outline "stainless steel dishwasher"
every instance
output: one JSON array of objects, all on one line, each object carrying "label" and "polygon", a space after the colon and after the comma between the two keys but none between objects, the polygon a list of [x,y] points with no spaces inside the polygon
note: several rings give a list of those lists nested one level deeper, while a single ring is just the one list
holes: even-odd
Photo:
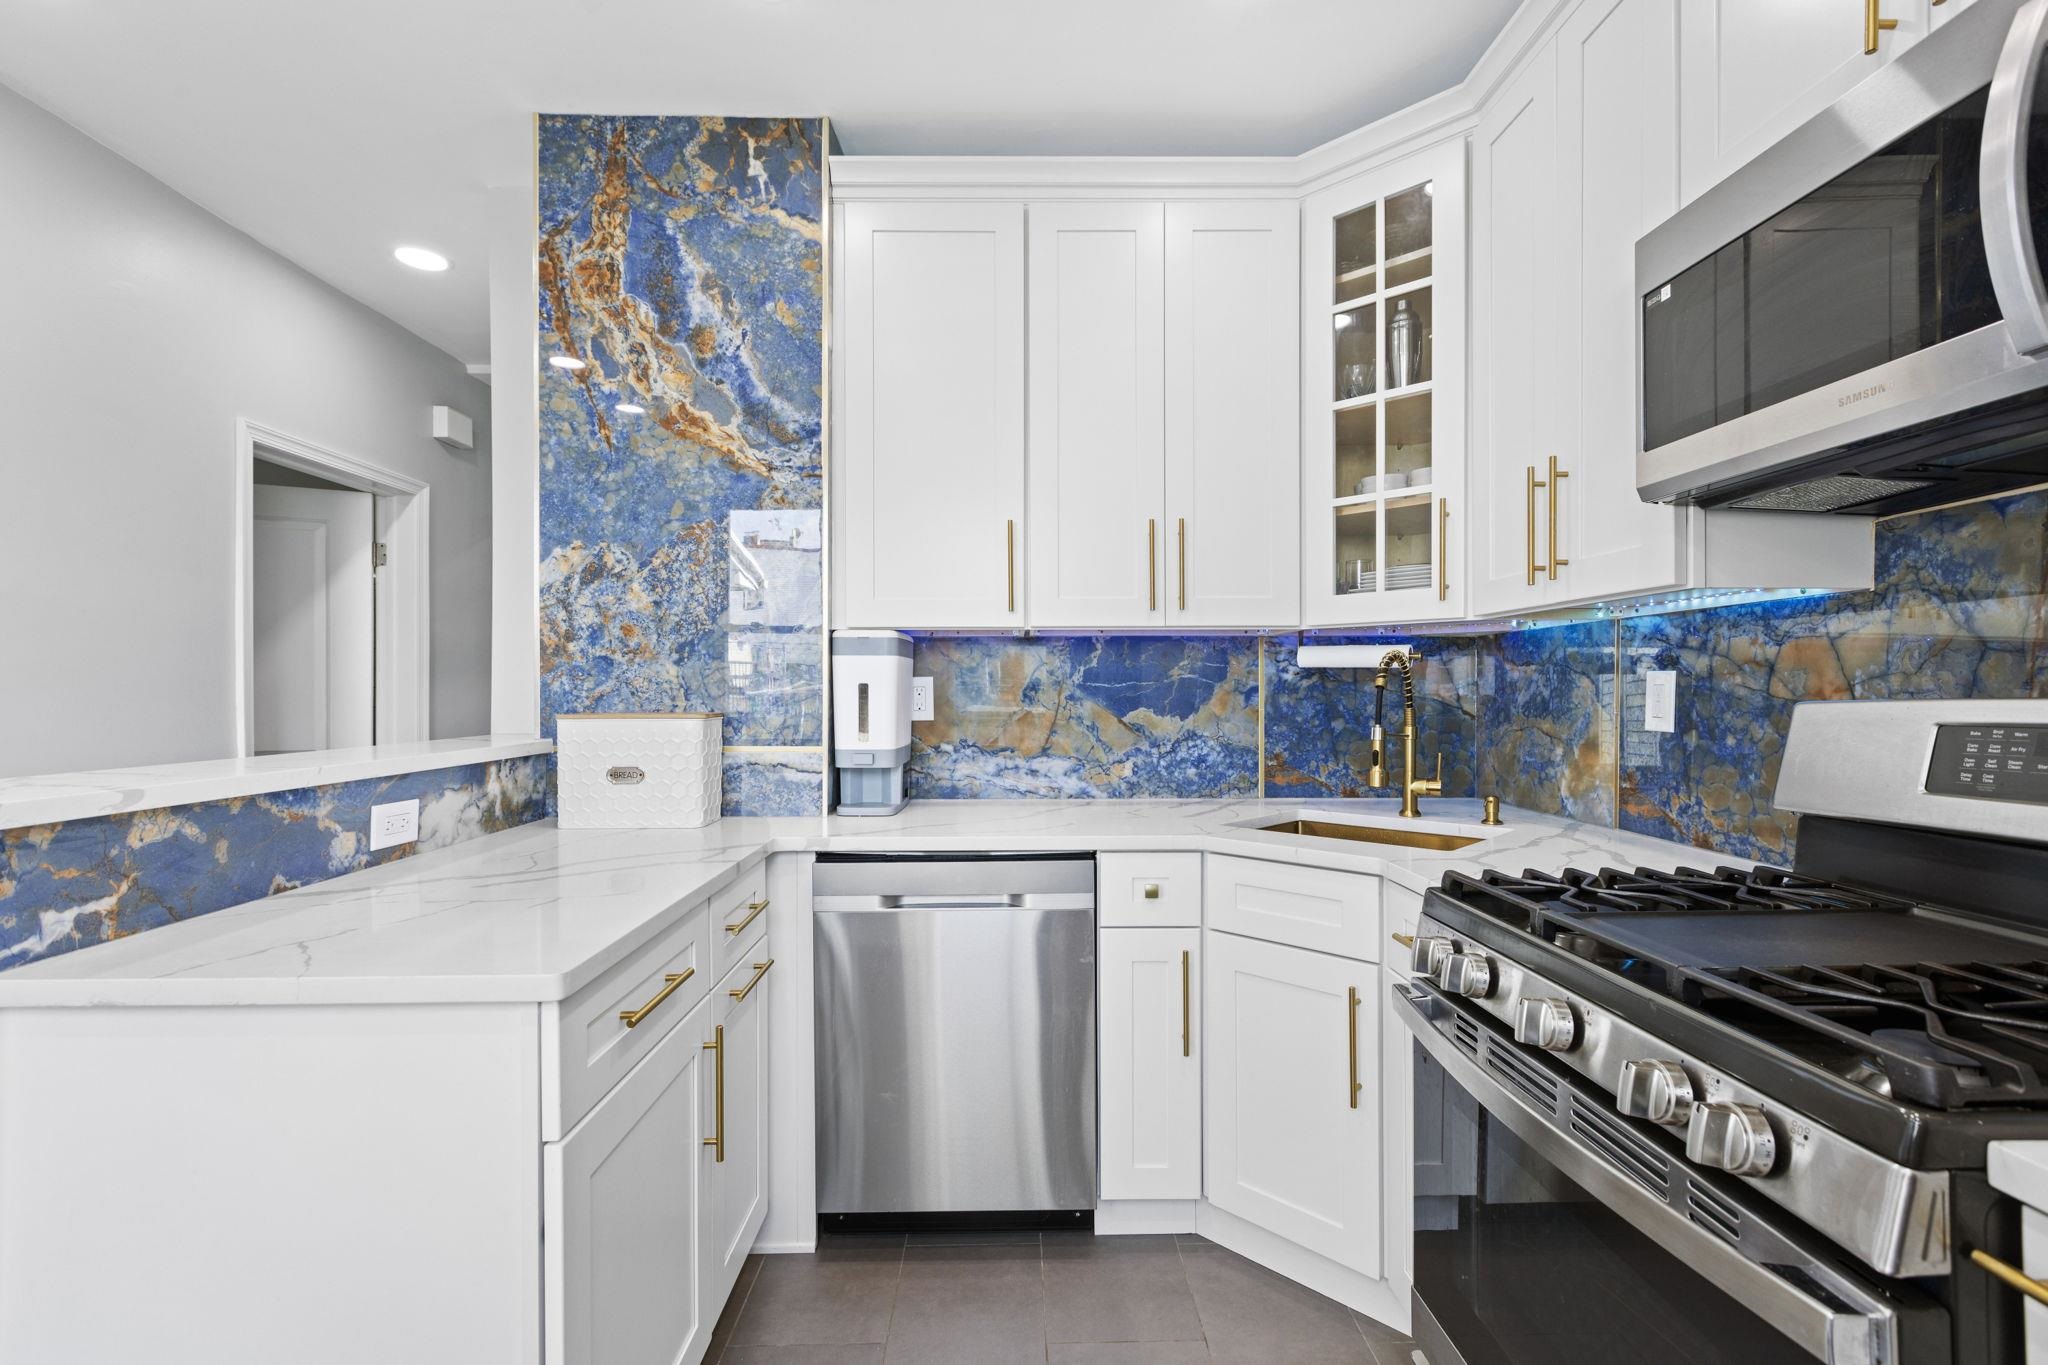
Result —
[{"label": "stainless steel dishwasher", "polygon": [[826,855],[819,856],[814,873],[819,1211],[822,1224],[1017,1221],[1018,1214],[1072,1222],[1096,1203],[1096,958],[1094,864],[1091,855]]}]

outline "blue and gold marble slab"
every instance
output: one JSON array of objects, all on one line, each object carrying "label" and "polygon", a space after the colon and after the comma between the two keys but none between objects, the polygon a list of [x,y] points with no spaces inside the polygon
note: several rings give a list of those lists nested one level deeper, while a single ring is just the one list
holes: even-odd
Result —
[{"label": "blue and gold marble slab", "polygon": [[912,798],[1139,797],[1250,796],[1258,793],[1258,646],[1244,637],[921,638],[916,644],[915,672],[934,678],[935,720],[915,723],[907,786]]},{"label": "blue and gold marble slab", "polygon": [[824,808],[825,751],[817,748],[768,748],[760,749],[729,749],[724,755],[722,771],[722,814],[732,816],[816,816]]},{"label": "blue and gold marble slab", "polygon": [[1616,712],[1616,626],[1611,620],[1490,636],[1478,660],[1480,753],[1478,790],[1511,805],[1597,823],[1613,823],[1615,810]]},{"label": "blue and gold marble slab", "polygon": [[[1399,732],[1401,701],[1399,673],[1391,673],[1385,701],[1386,749],[1390,786],[1379,790],[1366,787],[1376,698],[1372,670],[1300,669],[1292,637],[1275,637],[1266,642],[1264,692],[1265,796],[1348,797],[1390,794],[1405,780]],[[1317,635],[1315,644],[1369,644],[1401,642],[1412,645],[1420,663],[1415,677],[1418,718],[1418,753],[1425,775],[1434,775],[1441,754],[1445,796],[1473,796],[1477,773],[1480,642],[1468,637],[1425,639],[1363,635]]]},{"label": "blue and gold marble slab", "polygon": [[[0,969],[135,933],[542,818],[553,759],[540,755],[493,762],[0,832]],[[421,801],[420,838],[415,843],[372,852],[368,845],[370,805],[408,799]]]},{"label": "blue and gold marble slab", "polygon": [[543,733],[560,712],[721,710],[728,746],[821,746],[825,738],[822,534],[823,121],[802,119],[542,116],[538,127],[540,331],[540,615]]}]

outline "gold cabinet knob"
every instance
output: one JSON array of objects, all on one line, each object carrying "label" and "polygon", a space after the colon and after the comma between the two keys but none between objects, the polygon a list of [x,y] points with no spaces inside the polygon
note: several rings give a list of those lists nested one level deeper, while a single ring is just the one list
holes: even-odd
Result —
[{"label": "gold cabinet knob", "polygon": [[1147,900],[1157,900],[1160,896],[1160,886],[1156,883],[1148,883],[1143,886],[1143,898]]}]

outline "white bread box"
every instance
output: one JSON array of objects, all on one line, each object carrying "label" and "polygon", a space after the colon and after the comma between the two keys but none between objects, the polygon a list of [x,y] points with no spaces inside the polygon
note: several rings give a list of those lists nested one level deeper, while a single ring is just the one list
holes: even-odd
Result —
[{"label": "white bread box", "polygon": [[722,716],[718,713],[613,713],[557,716],[558,819],[561,828],[686,828],[706,825],[721,815]]}]

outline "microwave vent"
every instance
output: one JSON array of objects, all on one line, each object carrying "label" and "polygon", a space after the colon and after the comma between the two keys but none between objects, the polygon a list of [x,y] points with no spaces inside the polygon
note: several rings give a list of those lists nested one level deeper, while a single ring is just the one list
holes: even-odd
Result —
[{"label": "microwave vent", "polygon": [[1816,513],[1830,512],[1931,486],[1931,480],[1909,480],[1836,475],[1829,475],[1782,487],[1769,489],[1727,504],[1736,509]]}]

